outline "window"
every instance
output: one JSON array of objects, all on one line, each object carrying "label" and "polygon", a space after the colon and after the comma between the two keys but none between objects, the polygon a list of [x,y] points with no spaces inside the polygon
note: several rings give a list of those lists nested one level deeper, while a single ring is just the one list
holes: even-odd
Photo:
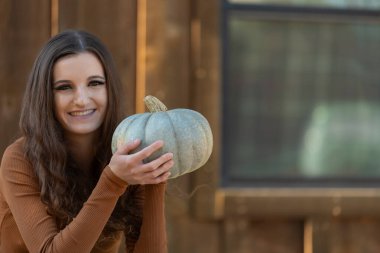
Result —
[{"label": "window", "polygon": [[372,186],[380,181],[380,2],[372,0],[353,1],[349,0],[302,0],[256,0],[232,0],[224,2],[223,8],[223,155],[223,186],[311,186]]}]

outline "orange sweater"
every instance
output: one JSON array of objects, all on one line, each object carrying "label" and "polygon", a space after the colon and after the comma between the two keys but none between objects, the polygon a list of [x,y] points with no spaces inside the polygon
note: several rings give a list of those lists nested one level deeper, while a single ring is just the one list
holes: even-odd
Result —
[{"label": "orange sweater", "polygon": [[[113,174],[108,166],[104,169],[96,186],[88,199],[74,220],[62,230],[58,230],[54,218],[46,213],[46,206],[40,201],[40,193],[38,180],[34,174],[30,163],[26,160],[23,150],[22,138],[21,138],[7,148],[3,156],[0,169],[0,253],[56,252],[73,253],[117,253],[123,234],[122,232],[118,233],[115,239],[100,243],[97,241],[115,206],[119,197],[126,191],[127,185],[124,181]],[[145,186],[145,198],[143,212],[143,222],[139,238],[134,247],[134,253],[160,253],[167,252],[167,248],[164,209],[164,198],[165,184]]]}]

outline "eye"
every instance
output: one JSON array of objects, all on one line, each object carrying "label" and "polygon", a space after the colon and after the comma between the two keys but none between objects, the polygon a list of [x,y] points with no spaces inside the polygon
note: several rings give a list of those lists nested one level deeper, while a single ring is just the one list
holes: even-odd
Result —
[{"label": "eye", "polygon": [[71,86],[68,84],[61,84],[56,86],[55,85],[54,90],[66,90],[71,89]]},{"label": "eye", "polygon": [[105,83],[105,81],[101,80],[93,80],[89,82],[89,86],[95,86],[104,85]]}]

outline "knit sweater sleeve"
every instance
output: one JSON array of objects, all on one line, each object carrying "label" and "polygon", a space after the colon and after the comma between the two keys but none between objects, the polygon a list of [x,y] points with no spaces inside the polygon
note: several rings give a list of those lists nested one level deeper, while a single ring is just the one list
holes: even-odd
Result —
[{"label": "knit sweater sleeve", "polygon": [[142,225],[139,238],[135,246],[134,253],[167,253],[167,240],[165,214],[164,206],[165,200],[164,200],[166,185],[166,183],[162,183],[157,185],[145,185],[144,193],[145,195],[143,206],[143,218]]},{"label": "knit sweater sleeve", "polygon": [[47,213],[46,205],[41,202],[38,181],[33,172],[31,165],[24,157],[21,144],[17,143],[12,145],[4,152],[0,170],[0,185],[3,196],[16,222],[17,226],[29,252],[60,252],[83,253],[90,252],[100,235],[116,204],[118,199],[124,192],[127,186],[125,182],[114,175],[108,166],[105,168],[97,184],[89,198],[73,221],[60,231],[57,228],[54,218]]}]

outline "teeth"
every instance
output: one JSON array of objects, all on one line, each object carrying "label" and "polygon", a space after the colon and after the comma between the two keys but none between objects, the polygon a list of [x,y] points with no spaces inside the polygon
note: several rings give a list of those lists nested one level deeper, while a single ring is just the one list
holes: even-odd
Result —
[{"label": "teeth", "polygon": [[89,109],[89,110],[80,111],[70,112],[70,115],[75,116],[85,116],[90,114],[94,111],[93,109]]}]

